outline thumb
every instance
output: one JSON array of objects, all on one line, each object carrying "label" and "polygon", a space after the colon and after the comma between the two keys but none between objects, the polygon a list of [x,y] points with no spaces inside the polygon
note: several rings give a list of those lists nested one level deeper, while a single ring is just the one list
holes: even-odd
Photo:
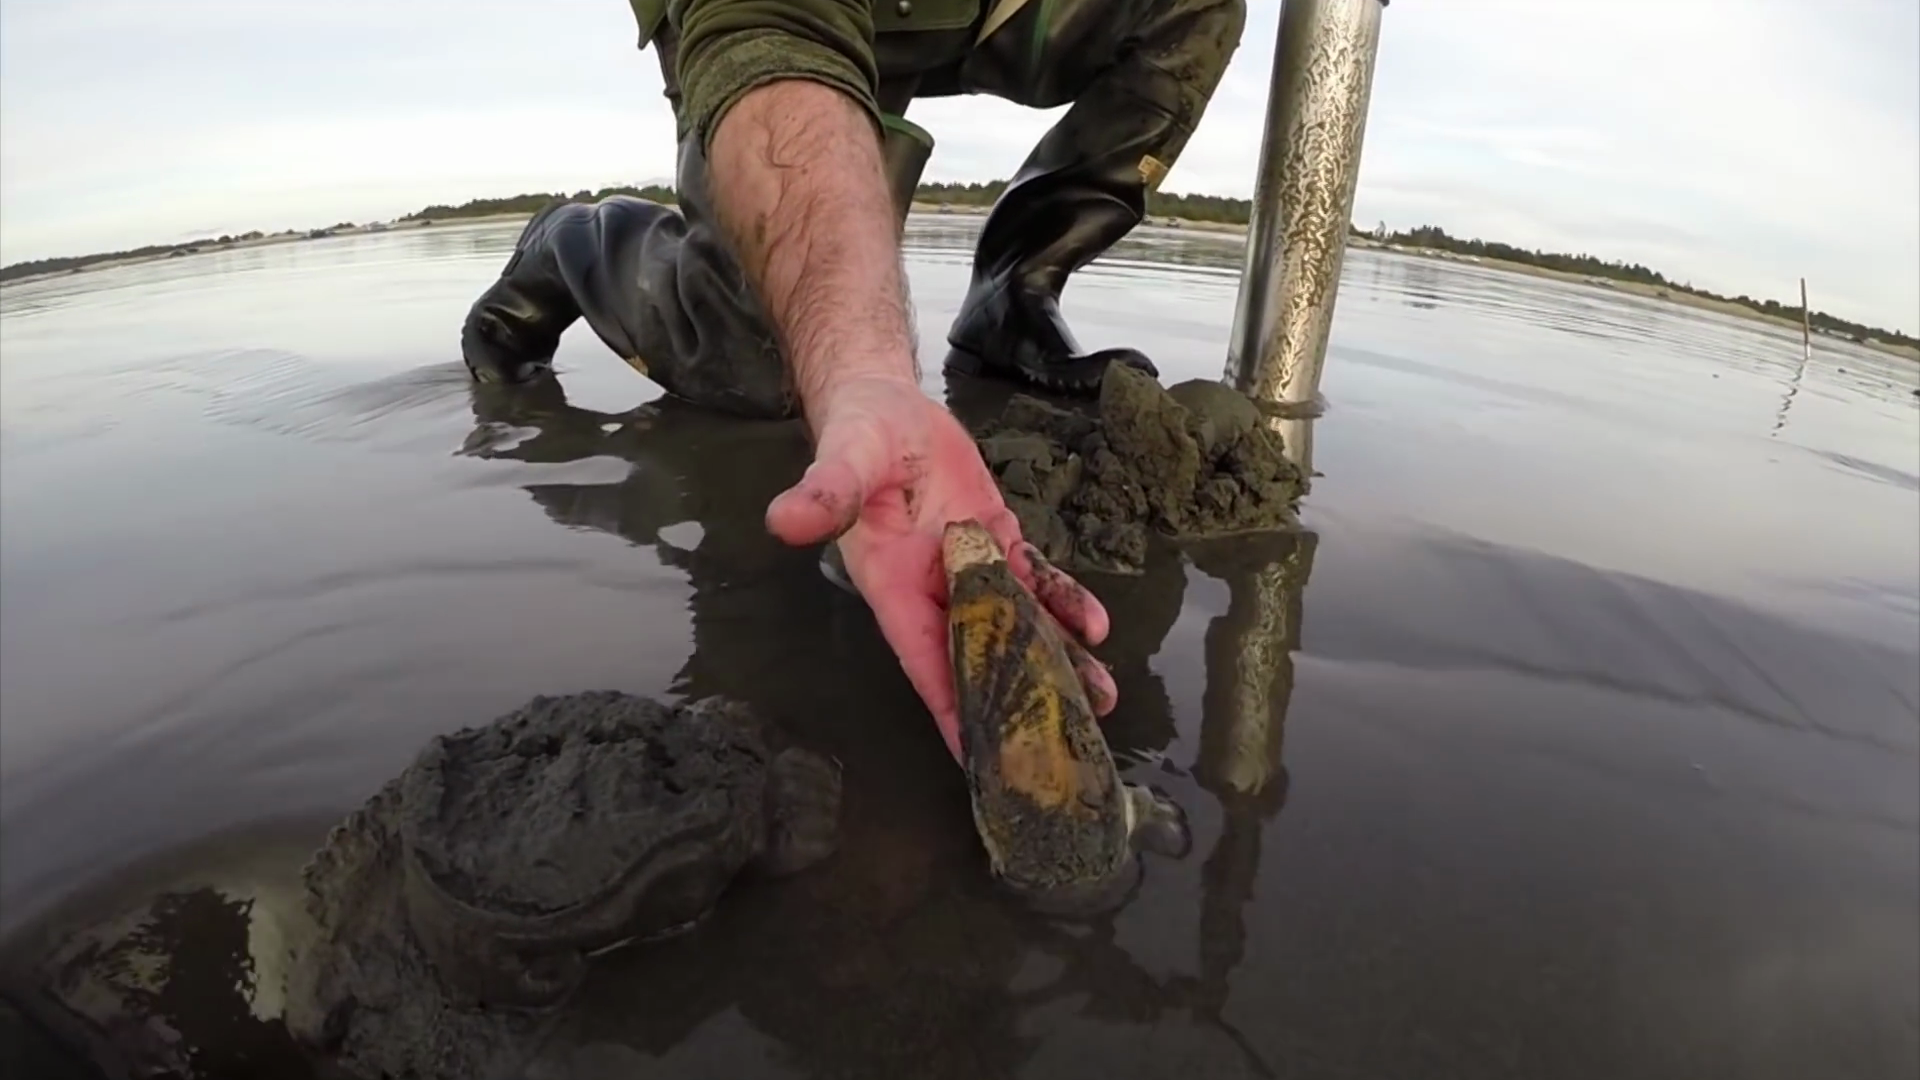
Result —
[{"label": "thumb", "polygon": [[837,537],[855,524],[865,503],[888,482],[889,454],[876,438],[846,435],[830,430],[823,433],[813,462],[798,482],[771,501],[766,516],[767,529],[788,545],[806,546]]}]

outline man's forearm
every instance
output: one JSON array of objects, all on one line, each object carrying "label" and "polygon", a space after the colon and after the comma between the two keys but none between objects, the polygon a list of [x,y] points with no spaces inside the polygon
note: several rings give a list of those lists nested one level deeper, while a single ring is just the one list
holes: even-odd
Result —
[{"label": "man's forearm", "polygon": [[835,386],[850,378],[878,375],[918,379],[893,206],[881,164],[879,139],[869,115],[839,90],[813,80],[790,80],[766,84],[746,94],[726,113],[711,137],[708,176],[717,217],[772,321],[807,416],[813,421]]}]

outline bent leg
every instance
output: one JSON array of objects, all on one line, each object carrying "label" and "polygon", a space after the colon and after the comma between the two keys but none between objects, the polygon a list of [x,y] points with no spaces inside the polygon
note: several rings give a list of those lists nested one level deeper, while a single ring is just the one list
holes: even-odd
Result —
[{"label": "bent leg", "polygon": [[778,347],[760,305],[703,205],[704,171],[697,142],[683,144],[677,185],[680,209],[629,196],[611,196],[591,204],[559,202],[531,219],[500,277],[472,306],[462,332],[463,353],[476,378],[518,383],[546,375],[562,332],[582,317],[606,346],[673,395],[707,407],[747,416],[782,418],[793,415],[793,397]]},{"label": "bent leg", "polygon": [[[604,344],[671,394],[698,405],[748,417],[783,419],[797,415],[797,400],[769,320],[718,228],[708,196],[706,160],[697,139],[686,139],[680,148],[676,181],[678,208],[630,196],[611,196],[591,204],[560,202],[545,208],[528,223],[497,281],[473,303],[462,329],[462,353],[476,380],[516,383],[547,377],[561,334],[583,318]],[[890,117],[883,154],[902,221],[931,147],[924,131]],[[670,102],[676,99],[671,34],[659,40]]]},{"label": "bent leg", "polygon": [[977,47],[962,69],[967,89],[1039,108],[1073,105],[1032,151],[988,216],[977,246],[972,284],[949,335],[949,371],[1006,376],[1068,392],[1092,392],[1109,362],[1125,362],[1157,375],[1150,360],[1132,348],[1084,352],[1060,315],[1057,301],[1070,275],[1113,246],[1145,218],[1147,196],[1174,165],[1200,119],[1240,41],[1245,19],[1245,0],[1053,0],[1029,3]]}]

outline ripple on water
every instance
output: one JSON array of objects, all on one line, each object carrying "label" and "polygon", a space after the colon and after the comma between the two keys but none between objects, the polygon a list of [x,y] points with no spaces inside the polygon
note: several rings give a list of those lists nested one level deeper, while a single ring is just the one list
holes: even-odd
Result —
[{"label": "ripple on water", "polygon": [[471,379],[460,362],[414,368],[369,380],[355,380],[306,356],[258,351],[211,358],[195,369],[207,387],[206,415],[214,422],[320,442],[341,442],[384,451],[416,451],[441,447],[440,425],[468,416],[467,391]]}]

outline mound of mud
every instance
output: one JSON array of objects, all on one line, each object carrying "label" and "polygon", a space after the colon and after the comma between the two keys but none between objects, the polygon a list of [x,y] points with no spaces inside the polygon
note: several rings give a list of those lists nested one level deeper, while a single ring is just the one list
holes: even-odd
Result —
[{"label": "mound of mud", "polygon": [[463,915],[477,908],[501,922],[541,923],[609,901],[609,894],[632,884],[651,860],[687,837],[728,874],[761,850],[762,798],[769,752],[759,723],[742,708],[711,700],[677,711],[654,700],[607,691],[558,697],[542,697],[493,724],[437,738],[421,754],[402,780],[407,810],[400,827],[415,860],[413,872]]},{"label": "mound of mud", "polygon": [[615,691],[538,698],[491,724],[438,737],[397,777],[339,826],[306,869],[307,903],[316,936],[293,960],[287,991],[287,1024],[296,1037],[357,1076],[450,1079],[492,1075],[531,1052],[584,978],[589,958],[605,950],[673,932],[700,918],[744,870],[792,874],[828,856],[835,847],[840,790],[837,765],[791,745],[743,704],[716,698],[677,707]]},{"label": "mound of mud", "polygon": [[836,851],[842,782],[837,762],[794,743],[790,732],[735,700],[716,697],[678,705],[609,690],[539,697],[489,723],[435,737],[406,769],[333,828],[303,869],[301,888],[236,893],[202,884],[54,931],[0,983],[0,1076],[99,1077],[451,1080],[520,1077],[556,1031],[564,1044],[569,1003],[594,956],[677,932],[703,917],[739,880],[798,874]]},{"label": "mound of mud", "polygon": [[1094,415],[1061,408],[1027,395],[1014,395],[998,418],[975,438],[1026,538],[1055,563],[1069,570],[1135,574],[1143,572],[1150,532],[1181,540],[1291,527],[1304,485],[1299,470],[1285,458],[1280,438],[1263,425],[1254,402],[1225,384],[1197,379],[1167,388],[1128,365],[1112,364],[1106,370]]}]

